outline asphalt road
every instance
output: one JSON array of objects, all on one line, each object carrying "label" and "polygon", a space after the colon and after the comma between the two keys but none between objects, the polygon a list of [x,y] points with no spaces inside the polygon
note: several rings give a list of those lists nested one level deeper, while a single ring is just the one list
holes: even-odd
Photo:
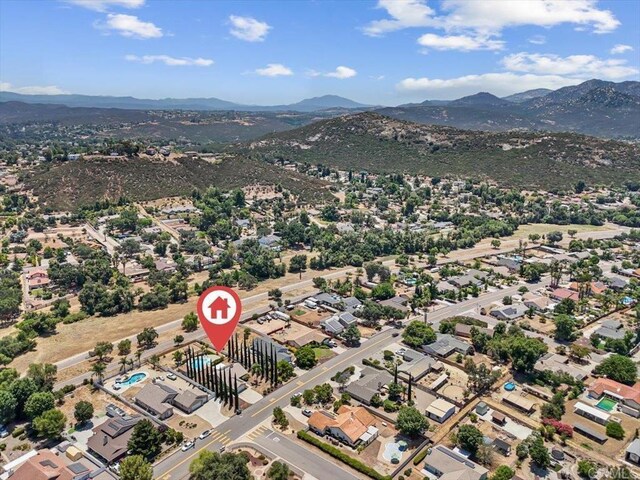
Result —
[{"label": "asphalt road", "polygon": [[[398,340],[391,335],[398,330],[387,328],[362,343],[359,348],[352,348],[298,377],[243,411],[242,415],[233,417],[216,427],[214,435],[207,439],[196,442],[196,447],[186,452],[179,451],[161,461],[154,469],[154,477],[163,480],[173,480],[187,478],[189,465],[202,449],[217,450],[255,430],[259,424],[271,417],[274,406],[286,407],[290,402],[290,398],[293,394],[326,382],[338,372],[352,365],[360,365],[363,358],[369,357]],[[506,295],[514,295],[522,284],[484,294],[479,299],[475,298],[449,306],[428,314],[428,323],[437,325],[442,320],[468,311],[476,306],[480,299],[484,304],[500,300]],[[291,444],[298,446],[294,441],[279,442],[277,454],[287,462],[300,456],[294,447],[286,447]],[[335,466],[309,449],[304,447],[306,461],[317,465],[325,464],[320,471],[329,469]],[[314,475],[310,470],[309,474]]]}]

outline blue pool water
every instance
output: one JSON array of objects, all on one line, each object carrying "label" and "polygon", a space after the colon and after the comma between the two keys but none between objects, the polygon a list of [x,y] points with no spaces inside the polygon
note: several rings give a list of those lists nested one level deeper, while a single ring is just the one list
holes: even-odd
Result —
[{"label": "blue pool water", "polygon": [[211,362],[211,358],[210,358],[206,356],[201,356],[203,357],[198,357],[194,358],[191,362],[191,365],[198,370],[209,365]]},{"label": "blue pool water", "polygon": [[516,386],[513,382],[506,382],[504,385],[504,389],[508,391],[512,391],[515,390]]},{"label": "blue pool water", "polygon": [[142,372],[138,372],[131,375],[124,381],[118,382],[120,385],[129,386],[139,382],[146,378],[147,374]]},{"label": "blue pool water", "polygon": [[406,451],[407,447],[407,443],[403,441],[400,441],[395,443],[388,443],[385,447],[383,454],[384,459],[390,462],[393,458],[397,458],[399,461],[402,457],[402,452]]}]

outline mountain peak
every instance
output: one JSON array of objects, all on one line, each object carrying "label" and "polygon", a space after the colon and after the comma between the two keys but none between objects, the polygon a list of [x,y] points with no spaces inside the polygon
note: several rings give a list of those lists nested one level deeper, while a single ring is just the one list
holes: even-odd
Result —
[{"label": "mountain peak", "polygon": [[450,105],[504,105],[510,103],[490,93],[486,92],[480,92],[478,93],[460,98],[451,102]]}]

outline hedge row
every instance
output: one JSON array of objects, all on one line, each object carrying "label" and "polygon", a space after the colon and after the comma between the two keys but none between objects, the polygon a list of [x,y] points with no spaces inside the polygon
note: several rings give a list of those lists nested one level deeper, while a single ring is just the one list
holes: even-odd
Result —
[{"label": "hedge row", "polygon": [[326,453],[348,465],[360,472],[376,480],[391,480],[391,476],[382,475],[372,468],[358,460],[352,457],[335,447],[322,441],[316,437],[303,430],[297,432],[297,437],[319,448]]},{"label": "hedge row", "polygon": [[426,447],[414,457],[413,462],[413,464],[417,466],[420,462],[422,462],[428,453],[430,448],[431,447]]}]

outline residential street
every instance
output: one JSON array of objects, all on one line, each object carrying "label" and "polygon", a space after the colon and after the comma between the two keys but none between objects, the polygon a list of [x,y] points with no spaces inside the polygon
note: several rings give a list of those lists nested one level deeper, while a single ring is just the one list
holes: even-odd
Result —
[{"label": "residential street", "polygon": [[[270,418],[275,406],[284,407],[288,405],[293,394],[326,382],[339,371],[351,365],[360,365],[362,360],[382,350],[397,340],[392,335],[396,330],[392,328],[387,328],[366,341],[358,348],[350,349],[283,386],[247,409],[239,416],[233,417],[218,426],[215,430],[219,435],[197,443],[195,448],[186,452],[179,451],[161,461],[154,469],[155,476],[164,480],[188,478],[188,466],[201,449],[217,450],[253,431],[257,425]],[[479,299],[474,298],[463,302],[443,308],[428,315],[428,323],[437,324],[443,319],[463,313],[475,307]],[[500,301],[505,295],[514,295],[522,283],[509,288],[488,293],[479,298],[484,302]],[[296,457],[295,447],[288,447],[289,443],[281,442],[276,453],[289,460]],[[328,472],[332,464],[314,454],[312,449],[304,449],[307,457],[315,456],[313,464],[327,464],[319,470]]]}]

